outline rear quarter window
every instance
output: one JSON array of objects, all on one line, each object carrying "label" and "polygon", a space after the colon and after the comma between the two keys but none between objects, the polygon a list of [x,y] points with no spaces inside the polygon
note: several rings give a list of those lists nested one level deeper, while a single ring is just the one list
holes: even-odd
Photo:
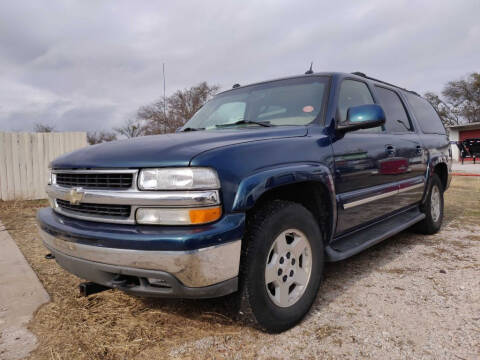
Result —
[{"label": "rear quarter window", "polygon": [[440,134],[445,135],[446,133],[445,129],[441,120],[437,113],[429,102],[423,98],[414,94],[406,93],[407,100],[411,106],[414,115],[423,133],[432,134]]}]

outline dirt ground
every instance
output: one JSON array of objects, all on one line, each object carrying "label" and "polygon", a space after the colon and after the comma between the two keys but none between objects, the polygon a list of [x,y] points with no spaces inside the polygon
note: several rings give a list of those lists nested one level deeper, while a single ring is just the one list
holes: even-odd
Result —
[{"label": "dirt ground", "polygon": [[315,304],[303,322],[293,329],[278,335],[269,335],[234,322],[229,316],[227,300],[220,299],[204,301],[152,300],[136,298],[111,290],[84,298],[79,296],[77,286],[82,281],[64,271],[53,261],[44,259],[46,253],[36,232],[35,210],[47,203],[42,201],[18,202],[0,202],[0,218],[41,280],[53,300],[39,309],[29,327],[38,336],[39,346],[31,355],[31,359],[215,359],[219,358],[238,359],[250,358],[271,359],[364,358],[387,359],[480,359],[480,178],[455,177],[446,197],[445,222],[441,232],[432,236],[423,236],[406,231],[348,260],[327,265],[324,281]]}]

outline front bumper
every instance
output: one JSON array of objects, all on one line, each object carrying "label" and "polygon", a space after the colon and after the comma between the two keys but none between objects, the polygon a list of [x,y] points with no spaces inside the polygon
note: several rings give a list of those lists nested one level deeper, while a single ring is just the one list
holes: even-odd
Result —
[{"label": "front bumper", "polygon": [[[116,287],[128,292],[140,295],[201,298],[221,296],[236,291],[241,249],[241,242],[239,234],[243,231],[243,218],[231,218],[212,225],[194,228],[180,227],[176,229],[157,227],[134,227],[126,225],[101,224],[71,219],[55,213],[50,209],[41,209],[36,217],[40,226],[40,234],[45,245],[55,256],[58,263],[68,271],[84,279],[110,287]],[[111,233],[114,227],[116,232]]]}]

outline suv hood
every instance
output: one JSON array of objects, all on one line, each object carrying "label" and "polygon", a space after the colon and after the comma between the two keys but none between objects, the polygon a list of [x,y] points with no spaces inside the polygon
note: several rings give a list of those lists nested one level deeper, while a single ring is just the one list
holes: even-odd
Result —
[{"label": "suv hood", "polygon": [[60,169],[87,168],[131,168],[177,166],[188,166],[192,158],[201,153],[215,148],[248,142],[293,137],[305,136],[307,132],[306,126],[290,127],[256,128],[251,127],[175,133],[171,134],[148,136],[94,145],[64,155],[52,161],[52,168]]}]

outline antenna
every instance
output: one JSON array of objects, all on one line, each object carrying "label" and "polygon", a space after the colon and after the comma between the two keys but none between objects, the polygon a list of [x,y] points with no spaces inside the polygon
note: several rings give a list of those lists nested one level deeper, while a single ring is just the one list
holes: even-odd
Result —
[{"label": "antenna", "polygon": [[165,70],[165,63],[163,63],[163,91],[164,109],[164,119],[166,120],[166,87]]},{"label": "antenna", "polygon": [[306,71],[305,74],[312,74],[314,73],[312,69],[313,65],[313,63],[312,61],[309,69],[309,70]]}]

